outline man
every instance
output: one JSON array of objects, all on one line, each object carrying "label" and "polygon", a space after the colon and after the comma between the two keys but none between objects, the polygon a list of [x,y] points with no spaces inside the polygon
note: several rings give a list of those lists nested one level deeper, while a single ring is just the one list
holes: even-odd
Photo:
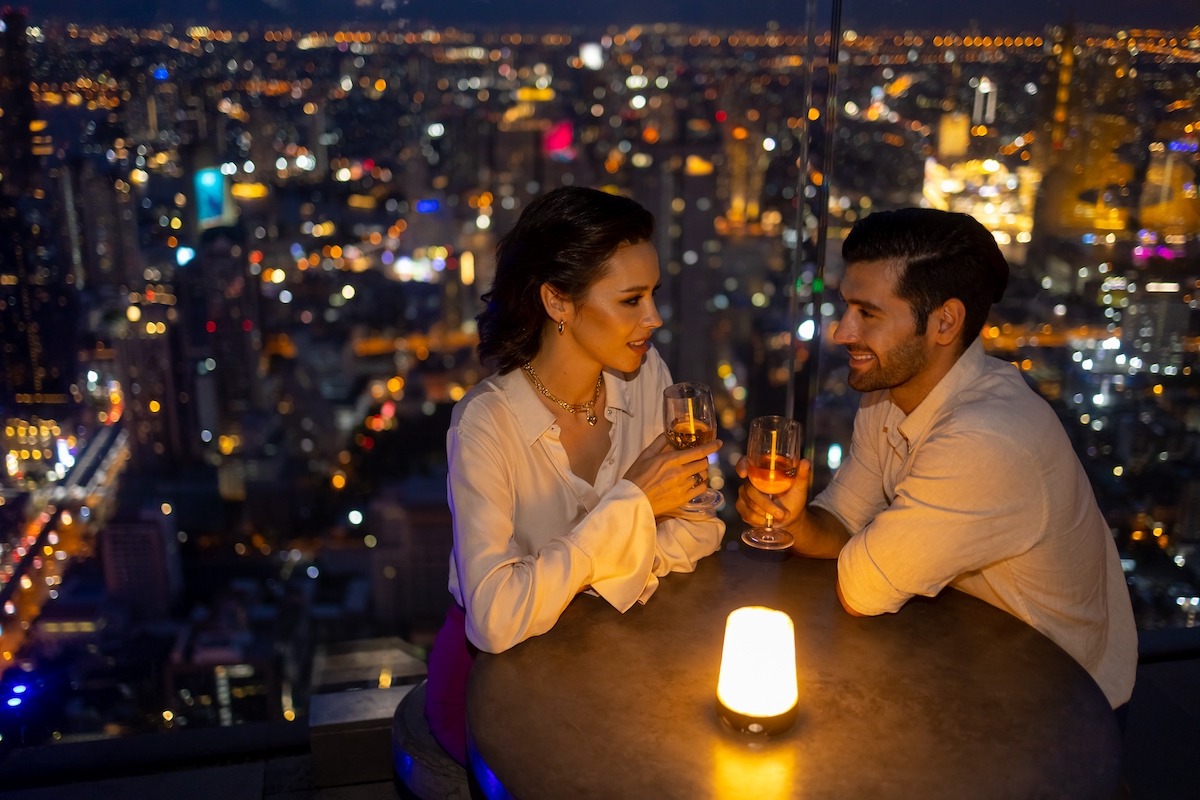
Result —
[{"label": "man", "polygon": [[744,482],[736,505],[746,523],[762,524],[765,510],[795,535],[794,551],[803,556],[838,559],[838,596],[847,611],[858,616],[895,612],[914,595],[933,596],[949,585],[1013,614],[1051,638],[1088,670],[1115,709],[1131,696],[1137,657],[1136,627],[1118,555],[1085,474],[1056,416],[1009,363],[985,355],[978,336],[992,304],[1002,297],[1009,269],[990,232],[968,215],[912,208],[871,214],[855,225],[842,247],[847,269],[839,290],[847,306],[832,338],[849,352],[849,385],[863,393],[848,456],[828,487],[806,507],[808,463],[794,489],[773,501]]}]

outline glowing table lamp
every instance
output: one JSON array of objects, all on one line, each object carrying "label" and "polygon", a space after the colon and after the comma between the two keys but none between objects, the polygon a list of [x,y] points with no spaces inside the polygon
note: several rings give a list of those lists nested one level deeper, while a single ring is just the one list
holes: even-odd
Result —
[{"label": "glowing table lamp", "polygon": [[739,608],[730,613],[727,620],[717,691],[718,715],[736,730],[757,734],[772,734],[784,732],[794,723],[797,715],[798,690],[796,668],[794,624],[786,612],[755,606]]}]

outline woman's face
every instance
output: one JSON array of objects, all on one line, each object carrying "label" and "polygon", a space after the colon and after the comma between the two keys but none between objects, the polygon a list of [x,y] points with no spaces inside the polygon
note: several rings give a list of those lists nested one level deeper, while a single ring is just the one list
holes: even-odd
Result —
[{"label": "woman's face", "polygon": [[567,327],[580,349],[603,366],[624,372],[637,371],[650,347],[650,336],[662,323],[654,299],[659,283],[660,271],[657,253],[649,241],[620,247],[607,263],[605,275],[593,284],[581,302],[572,305],[572,315]]}]

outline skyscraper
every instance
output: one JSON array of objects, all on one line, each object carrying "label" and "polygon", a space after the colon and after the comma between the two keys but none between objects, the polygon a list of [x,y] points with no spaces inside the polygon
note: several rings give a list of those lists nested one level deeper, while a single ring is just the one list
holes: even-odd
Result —
[{"label": "skyscraper", "polygon": [[30,91],[31,71],[26,34],[25,14],[5,5],[0,11],[0,107],[4,112],[0,117],[0,138],[5,143],[0,158],[3,172],[0,176],[0,192],[7,198],[18,196],[28,188],[35,172],[34,143],[30,130],[36,119],[34,100]]},{"label": "skyscraper", "polygon": [[140,518],[115,521],[104,527],[100,534],[105,581],[110,597],[126,605],[132,620],[154,620],[166,618],[182,587],[182,570],[175,532],[167,517],[157,513],[157,509],[144,512]]},{"label": "skyscraper", "polygon": [[985,76],[979,80],[975,93],[972,117],[972,122],[976,124],[993,124],[996,118],[997,104],[997,87],[995,83]]},{"label": "skyscraper", "polygon": [[1068,238],[1082,234],[1117,234],[1129,231],[1133,209],[1128,188],[1135,178],[1135,166],[1129,159],[1130,146],[1138,137],[1137,119],[1128,112],[1132,78],[1126,53],[1112,53],[1091,44],[1071,26],[1055,27],[1047,41],[1047,69],[1043,83],[1044,117],[1035,144],[1034,163],[1043,173],[1035,228],[1044,235]]},{"label": "skyscraper", "polygon": [[[72,401],[71,389],[77,362],[77,296],[74,273],[63,251],[65,225],[61,224],[65,207],[52,157],[53,149],[45,121],[38,119],[30,87],[31,73],[24,13],[5,6],[0,12],[0,270],[0,416],[5,422],[4,430],[16,430],[38,419],[51,426]],[[42,451],[25,448],[33,461],[28,465],[9,463],[8,474],[25,473],[39,461],[51,463]]]}]

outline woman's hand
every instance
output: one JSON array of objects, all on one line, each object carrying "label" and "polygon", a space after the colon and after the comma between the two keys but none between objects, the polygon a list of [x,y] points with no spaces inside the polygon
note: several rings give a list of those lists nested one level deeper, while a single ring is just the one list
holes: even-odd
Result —
[{"label": "woman's hand", "polygon": [[686,503],[703,491],[702,486],[708,479],[708,456],[718,451],[723,443],[719,440],[684,450],[675,450],[668,442],[665,434],[659,434],[631,465],[623,477],[635,484],[642,490],[650,502],[656,517],[663,515]]},{"label": "woman's hand", "polygon": [[783,493],[771,497],[755,488],[746,478],[749,461],[744,457],[737,462],[736,472],[743,480],[738,492],[736,508],[743,520],[753,526],[765,525],[767,513],[771,515],[773,524],[783,526],[799,517],[805,509],[811,476],[811,464],[806,458],[800,461],[796,479],[790,489]]}]

